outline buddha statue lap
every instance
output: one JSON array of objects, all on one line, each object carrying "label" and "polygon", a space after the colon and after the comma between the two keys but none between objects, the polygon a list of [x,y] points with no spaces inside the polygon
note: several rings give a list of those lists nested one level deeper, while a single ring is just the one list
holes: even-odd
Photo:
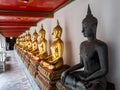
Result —
[{"label": "buddha statue lap", "polygon": [[[87,40],[82,42],[80,46],[80,63],[79,63],[76,65],[74,65],[68,69],[63,72],[61,76],[61,83],[67,87],[70,89],[68,90],[106,90],[106,80],[105,76],[108,72],[108,50],[107,46],[104,42],[97,39],[96,38],[97,20],[91,13],[90,7],[88,5],[88,12],[86,17],[83,21],[82,24],[83,28],[82,32],[85,38],[86,36]],[[84,69],[82,70],[79,69],[83,68],[84,66]]]},{"label": "buddha statue lap", "polygon": [[51,52],[50,56],[49,54],[48,57],[46,59],[41,61],[40,64],[40,65],[49,69],[54,69],[55,70],[60,68],[61,66],[62,68],[63,62],[63,57],[62,59],[63,53],[63,46],[64,48],[63,41],[61,39],[62,29],[59,24],[59,23],[58,21],[58,25],[53,29],[52,36],[54,39],[53,43],[52,43],[50,48]]}]

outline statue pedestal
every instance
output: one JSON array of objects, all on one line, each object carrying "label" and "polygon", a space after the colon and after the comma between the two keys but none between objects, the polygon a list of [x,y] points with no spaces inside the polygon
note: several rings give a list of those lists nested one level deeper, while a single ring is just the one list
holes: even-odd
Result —
[{"label": "statue pedestal", "polygon": [[61,69],[55,70],[51,70],[47,68],[43,67],[39,65],[38,67],[38,71],[45,77],[49,80],[53,81],[54,80],[58,80],[60,77],[62,72],[66,70],[66,69],[70,67],[71,66],[66,65],[63,65]]},{"label": "statue pedestal", "polygon": [[31,57],[30,61],[33,66],[37,71],[38,69],[39,63],[40,61],[35,60],[32,58]]},{"label": "statue pedestal", "polygon": [[40,61],[38,60],[30,59],[30,64],[29,68],[30,72],[34,78],[36,77],[38,70],[38,66]]},{"label": "statue pedestal", "polygon": [[[69,89],[63,85],[59,80],[56,84],[57,90],[71,90]],[[114,84],[113,84],[109,82],[107,82],[107,89],[105,90],[115,90],[115,88]]]},{"label": "statue pedestal", "polygon": [[32,76],[35,78],[37,74],[37,71],[35,67],[30,63],[29,68],[29,70]]},{"label": "statue pedestal", "polygon": [[115,90],[115,85],[113,83],[107,82],[107,90]]},{"label": "statue pedestal", "polygon": [[26,56],[25,54],[24,64],[25,64],[28,69],[30,64],[30,59],[27,54]]},{"label": "statue pedestal", "polygon": [[56,84],[57,90],[70,90],[68,88],[63,85],[59,80]]},{"label": "statue pedestal", "polygon": [[55,85],[57,81],[58,80],[51,81],[46,78],[38,72],[38,74],[36,76],[36,80],[38,84],[41,88],[43,90],[56,90],[56,86]]},{"label": "statue pedestal", "polygon": [[67,65],[62,65],[64,66],[60,69],[56,70],[51,70],[46,68],[39,65],[38,68],[38,74],[36,75],[36,79],[39,85],[42,89],[43,90],[56,90],[56,82],[60,79],[61,73],[67,69],[68,68],[70,67]]},{"label": "statue pedestal", "polygon": [[21,50],[21,58],[24,63],[26,52],[23,50]]}]

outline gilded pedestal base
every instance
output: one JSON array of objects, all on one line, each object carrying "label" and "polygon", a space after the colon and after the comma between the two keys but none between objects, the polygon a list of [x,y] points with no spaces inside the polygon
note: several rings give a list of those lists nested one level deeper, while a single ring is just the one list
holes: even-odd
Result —
[{"label": "gilded pedestal base", "polygon": [[25,66],[28,68],[29,68],[30,62],[29,61],[25,59],[24,62]]},{"label": "gilded pedestal base", "polygon": [[38,60],[37,62],[31,58],[30,61],[30,62],[36,69],[37,70],[38,70],[39,62]]},{"label": "gilded pedestal base", "polygon": [[56,84],[57,90],[70,90],[64,86],[59,80]]},{"label": "gilded pedestal base", "polygon": [[36,75],[36,80],[38,84],[41,88],[43,90],[56,90],[56,84],[57,80],[53,81],[51,81],[49,80],[39,73]]},{"label": "gilded pedestal base", "polygon": [[37,74],[37,71],[35,67],[31,64],[29,66],[29,70],[32,76],[35,78]]},{"label": "gilded pedestal base", "polygon": [[25,64],[28,69],[30,64],[30,59],[27,54],[26,56],[25,54],[25,58],[24,63]]},{"label": "gilded pedestal base", "polygon": [[51,70],[46,68],[39,65],[38,67],[38,71],[45,77],[49,80],[51,81],[56,80],[58,80],[60,77],[62,72],[66,70],[66,69],[70,67],[67,65],[63,65],[61,69],[55,70]]}]

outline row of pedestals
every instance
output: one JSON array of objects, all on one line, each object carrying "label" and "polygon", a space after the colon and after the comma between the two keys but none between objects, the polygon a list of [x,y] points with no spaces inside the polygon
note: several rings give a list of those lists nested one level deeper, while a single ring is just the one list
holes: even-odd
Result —
[{"label": "row of pedestals", "polygon": [[23,62],[30,73],[34,79],[37,83],[39,87],[43,90],[65,90],[67,89],[62,89],[63,86],[61,87],[62,84],[59,82],[60,78],[61,75],[63,71],[64,71],[71,66],[67,65],[63,65],[63,67],[57,70],[51,70],[47,68],[43,67],[39,64],[40,62],[31,58],[31,55],[30,55],[25,51],[20,48],[15,48],[17,53],[20,57]]}]

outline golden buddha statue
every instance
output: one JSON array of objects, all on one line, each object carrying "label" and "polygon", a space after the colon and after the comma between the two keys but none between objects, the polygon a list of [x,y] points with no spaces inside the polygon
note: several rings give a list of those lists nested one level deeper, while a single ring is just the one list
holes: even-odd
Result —
[{"label": "golden buddha statue", "polygon": [[23,37],[23,51],[26,52],[27,42],[27,35],[26,33]]},{"label": "golden buddha statue", "polygon": [[20,47],[21,49],[23,45],[22,41],[23,43],[23,39],[21,35],[20,40]]},{"label": "golden buddha statue", "polygon": [[17,37],[15,45],[16,43],[18,46],[19,42],[19,39]]},{"label": "golden buddha statue", "polygon": [[19,39],[17,37],[14,47],[17,48],[19,44]]},{"label": "golden buddha statue", "polygon": [[26,50],[26,51],[30,52],[32,49],[32,42],[30,33],[28,31],[27,38],[26,36],[27,40],[26,47],[27,45]]},{"label": "golden buddha statue", "polygon": [[47,40],[45,38],[46,31],[43,29],[43,25],[41,25],[41,29],[38,34],[39,39],[40,37],[40,42],[38,44],[38,54],[36,56],[40,58],[38,59],[43,59],[47,57],[48,56],[47,51]]},{"label": "golden buddha statue", "polygon": [[[21,42],[20,37],[18,37],[15,45],[15,49],[18,50],[20,49],[20,44]],[[18,43],[18,44],[17,45],[17,43]]]},{"label": "golden buddha statue", "polygon": [[23,51],[26,52],[27,42],[27,32],[24,36],[24,44]]},{"label": "golden buddha statue", "polygon": [[32,48],[31,52],[33,56],[37,54],[38,50],[38,40],[37,42],[38,35],[36,31],[35,31],[32,36]]},{"label": "golden buddha statue", "polygon": [[63,53],[64,44],[62,40],[61,41],[62,28],[60,26],[58,20],[57,22],[57,26],[53,29],[52,36],[54,40],[52,44],[51,45],[50,50],[51,48],[51,54],[45,59],[47,60],[43,60],[40,62],[41,66],[45,67],[49,69],[54,69],[55,70],[61,67],[62,65],[63,67],[63,57],[62,59]]},{"label": "golden buddha statue", "polygon": [[25,34],[22,38],[22,48],[24,52],[25,44]]}]

